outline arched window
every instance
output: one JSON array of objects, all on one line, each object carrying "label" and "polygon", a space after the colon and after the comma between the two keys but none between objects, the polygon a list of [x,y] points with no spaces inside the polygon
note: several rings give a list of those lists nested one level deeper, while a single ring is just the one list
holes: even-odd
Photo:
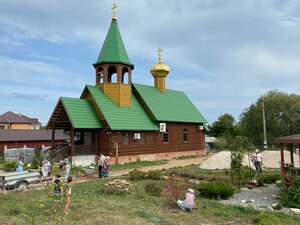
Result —
[{"label": "arched window", "polygon": [[165,130],[167,131],[163,133],[163,141],[164,143],[168,143],[169,141],[169,136],[168,129]]},{"label": "arched window", "polygon": [[99,84],[103,83],[104,81],[104,76],[102,67],[99,67],[97,70],[97,78],[96,83]]},{"label": "arched window", "polygon": [[186,127],[183,131],[183,142],[188,142],[188,130]]},{"label": "arched window", "polygon": [[128,68],[124,67],[122,71],[122,83],[127,84],[129,84],[129,77]]},{"label": "arched window", "polygon": [[108,82],[115,83],[117,82],[117,70],[115,66],[110,66],[108,69]]}]

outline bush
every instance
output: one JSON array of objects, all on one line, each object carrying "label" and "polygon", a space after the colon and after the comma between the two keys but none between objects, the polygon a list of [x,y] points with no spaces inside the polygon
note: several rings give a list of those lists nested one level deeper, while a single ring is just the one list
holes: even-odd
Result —
[{"label": "bush", "polygon": [[269,184],[274,183],[279,180],[281,180],[281,174],[279,173],[274,173],[272,174],[265,174],[261,175],[261,178],[265,184]]},{"label": "bush", "polygon": [[281,210],[282,209],[282,205],[280,203],[276,204],[273,208],[275,210]]},{"label": "bush", "polygon": [[156,196],[160,196],[162,192],[163,189],[161,185],[157,183],[147,183],[144,188],[145,188],[145,192],[149,194],[150,195]]},{"label": "bush", "polygon": [[3,163],[3,167],[5,171],[10,171],[15,170],[18,166],[17,162],[15,161],[6,161]]},{"label": "bush", "polygon": [[146,178],[148,179],[157,180],[161,180],[162,176],[161,171],[157,170],[152,170],[154,171],[148,171],[147,175],[146,173]]},{"label": "bush", "polygon": [[42,163],[42,162],[47,156],[46,154],[42,153],[40,148],[36,148],[35,151],[35,153],[32,159],[31,166],[32,168],[37,169],[40,167],[41,167]]},{"label": "bush", "polygon": [[298,178],[299,179],[295,179],[293,183],[289,187],[283,186],[280,190],[280,195],[279,193],[280,201],[283,206],[296,208],[300,208],[300,179]]},{"label": "bush", "polygon": [[129,172],[129,179],[132,180],[140,180],[145,179],[147,173],[139,170],[137,169],[135,169]]},{"label": "bush", "polygon": [[197,189],[200,193],[200,195],[206,198],[215,199],[227,199],[233,195],[235,190],[233,186],[227,183],[217,181],[215,182],[202,183],[198,185]]}]

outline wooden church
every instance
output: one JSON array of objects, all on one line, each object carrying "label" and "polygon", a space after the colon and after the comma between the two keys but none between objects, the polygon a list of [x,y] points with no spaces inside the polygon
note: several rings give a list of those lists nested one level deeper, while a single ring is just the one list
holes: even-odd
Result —
[{"label": "wooden church", "polygon": [[[76,98],[60,97],[46,127],[54,133],[56,128],[70,131],[70,147],[69,156],[74,164],[88,164],[94,161],[98,154],[111,155],[113,160],[124,161],[138,159],[152,159],[179,155],[198,154],[204,150],[205,138],[206,120],[183,92],[166,89],[166,78],[169,72],[169,66],[163,63],[160,55],[161,49],[158,50],[159,56],[158,62],[151,67],[151,73],[154,79],[154,86],[132,83],[134,66],[130,61],[120,34],[116,17],[114,12],[109,29],[97,61],[93,65],[95,69],[95,85],[86,85],[80,97]],[[54,144],[54,134],[52,140]]]}]

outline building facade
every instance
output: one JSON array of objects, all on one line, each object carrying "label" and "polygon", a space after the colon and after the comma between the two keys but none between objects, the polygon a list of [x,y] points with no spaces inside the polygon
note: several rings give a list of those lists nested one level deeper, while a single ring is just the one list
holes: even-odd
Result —
[{"label": "building facade", "polygon": [[134,66],[129,59],[119,30],[116,16],[114,14],[107,35],[97,60],[93,65],[95,69],[95,85],[86,85],[79,99],[62,97],[59,99],[46,127],[54,133],[55,129],[63,129],[70,132],[71,149],[69,154],[74,162],[100,154],[111,155],[116,159],[128,161],[137,158],[143,158],[171,157],[178,154],[195,154],[204,151],[205,143],[205,129],[207,121],[184,93],[179,91],[166,89],[166,78],[170,70],[168,65],[164,64],[161,58],[161,49],[158,49],[158,62],[153,65],[150,70],[154,80],[154,86],[132,83]]}]

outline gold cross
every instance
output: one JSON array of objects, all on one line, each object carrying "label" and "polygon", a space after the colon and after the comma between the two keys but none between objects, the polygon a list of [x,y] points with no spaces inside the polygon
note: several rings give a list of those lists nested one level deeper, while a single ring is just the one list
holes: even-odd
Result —
[{"label": "gold cross", "polygon": [[158,56],[159,62],[160,64],[162,60],[161,59],[161,52],[164,50],[159,47],[157,51],[158,52]]},{"label": "gold cross", "polygon": [[115,10],[117,7],[116,3],[113,3],[113,5],[111,9],[113,10],[113,17],[111,18],[116,19],[116,14]]}]

